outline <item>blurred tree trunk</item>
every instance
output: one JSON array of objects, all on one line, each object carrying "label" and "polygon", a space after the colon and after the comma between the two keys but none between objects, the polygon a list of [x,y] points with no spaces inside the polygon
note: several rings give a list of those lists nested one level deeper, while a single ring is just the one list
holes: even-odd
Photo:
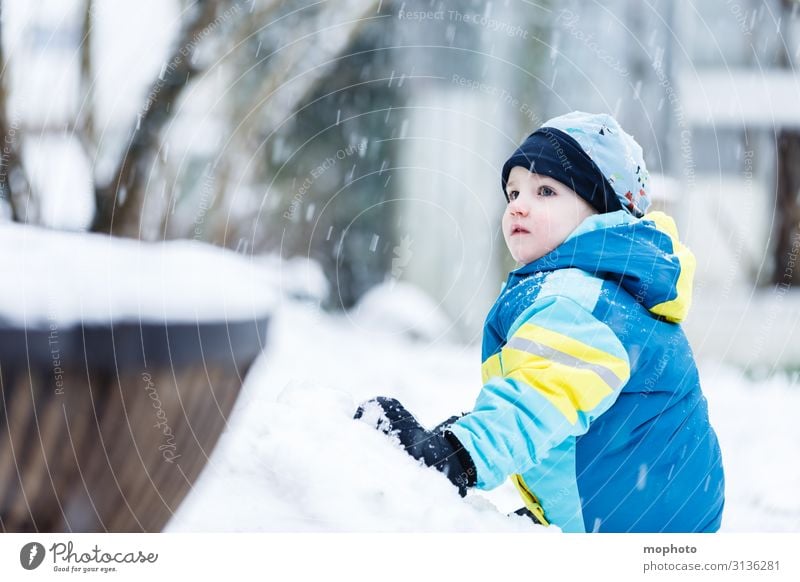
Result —
[{"label": "blurred tree trunk", "polygon": [[92,58],[92,33],[94,0],[85,0],[82,25],[82,34],[80,50],[80,101],[76,124],[76,133],[89,159],[94,163],[96,156],[96,140],[94,124],[94,84]]},{"label": "blurred tree trunk", "polygon": [[776,226],[775,269],[773,275],[773,282],[780,285],[795,285],[800,279],[800,214],[800,132],[791,130],[783,130],[778,137],[778,172],[776,196]]},{"label": "blurred tree trunk", "polygon": [[[20,152],[20,140],[18,124],[8,119],[8,110],[6,84],[9,69],[7,65],[2,44],[2,25],[0,25],[0,199],[6,200],[10,207],[13,220],[19,222],[31,222],[36,220],[37,210],[28,179],[21,161]],[[0,1],[0,18],[2,15],[2,1]]]},{"label": "blurred tree trunk", "polygon": [[[777,166],[775,242],[773,282],[779,285],[794,285],[799,279],[798,251],[800,251],[800,131],[784,129],[777,135]],[[793,17],[796,2],[792,0],[782,0],[781,5],[782,9],[780,31],[782,41],[776,60],[781,69],[793,70],[793,56],[788,48],[795,46],[791,37],[791,29],[789,25]]]}]

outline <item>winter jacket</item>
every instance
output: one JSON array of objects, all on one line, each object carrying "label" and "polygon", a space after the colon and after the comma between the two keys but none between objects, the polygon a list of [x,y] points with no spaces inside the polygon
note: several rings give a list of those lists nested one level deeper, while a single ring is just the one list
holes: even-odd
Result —
[{"label": "winter jacket", "polygon": [[721,453],[708,413],[691,348],[680,325],[690,306],[695,260],[690,251],[679,242],[674,221],[659,211],[638,219],[623,211],[589,216],[558,248],[540,259],[511,272],[485,323],[483,343],[483,385],[473,410],[450,427],[476,464],[478,489],[494,489],[510,476],[532,514],[566,532],[711,532],[719,529],[724,501],[724,480]]}]

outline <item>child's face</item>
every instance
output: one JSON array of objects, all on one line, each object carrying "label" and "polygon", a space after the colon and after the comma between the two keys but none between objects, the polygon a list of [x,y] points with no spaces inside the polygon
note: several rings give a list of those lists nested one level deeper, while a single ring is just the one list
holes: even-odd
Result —
[{"label": "child's face", "polygon": [[518,263],[527,264],[540,258],[559,246],[576,227],[587,217],[597,213],[588,203],[570,188],[564,184],[547,176],[532,173],[520,166],[515,166],[510,172],[505,194],[509,201],[503,216],[502,224],[505,241],[512,256]]}]

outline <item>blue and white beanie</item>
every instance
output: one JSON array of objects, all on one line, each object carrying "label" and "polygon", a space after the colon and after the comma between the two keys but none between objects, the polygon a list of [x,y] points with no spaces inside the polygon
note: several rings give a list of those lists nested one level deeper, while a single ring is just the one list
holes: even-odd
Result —
[{"label": "blue and white beanie", "polygon": [[533,172],[549,176],[569,186],[601,213],[623,209],[638,217],[644,216],[650,206],[648,176],[641,147],[632,136],[625,132],[614,118],[607,114],[595,114],[576,111],[550,119],[526,139],[504,164],[502,175],[502,186],[504,193],[510,170],[516,166],[521,166]]}]

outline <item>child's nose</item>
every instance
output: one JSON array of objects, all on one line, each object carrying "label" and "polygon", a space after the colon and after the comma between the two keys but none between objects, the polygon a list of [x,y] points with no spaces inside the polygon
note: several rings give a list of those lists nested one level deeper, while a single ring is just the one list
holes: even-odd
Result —
[{"label": "child's nose", "polygon": [[523,216],[528,214],[528,210],[526,206],[519,197],[509,203],[509,212],[513,215],[521,215]]}]

